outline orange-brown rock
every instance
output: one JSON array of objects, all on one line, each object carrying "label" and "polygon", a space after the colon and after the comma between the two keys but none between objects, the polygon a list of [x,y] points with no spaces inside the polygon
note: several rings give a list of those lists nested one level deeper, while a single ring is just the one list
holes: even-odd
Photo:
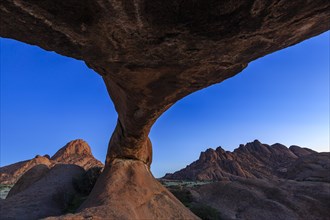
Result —
[{"label": "orange-brown rock", "polygon": [[[141,161],[122,159],[116,159],[111,162],[110,169],[106,169],[96,184],[91,196],[83,204],[80,208],[81,212],[75,216],[71,214],[63,216],[58,219],[83,219],[93,215],[93,219],[179,219],[200,219],[193,214],[182,204],[163,186],[154,178],[146,164]],[[109,184],[103,185],[106,180]]]},{"label": "orange-brown rock", "polygon": [[57,164],[57,163],[70,164],[74,164],[82,167],[86,170],[87,170],[93,167],[103,167],[103,164],[92,155],[91,149],[87,142],[81,139],[76,139],[78,140],[71,141],[59,150],[51,157],[51,161]]},{"label": "orange-brown rock", "polygon": [[[267,179],[272,180],[280,178],[285,178],[294,179],[292,174],[288,175],[288,170],[291,169],[290,173],[300,167],[300,170],[311,177],[317,173],[321,172],[323,175],[319,174],[320,178],[322,177],[326,179],[325,168],[321,171],[322,164],[327,164],[330,162],[325,159],[325,155],[323,157],[315,155],[321,155],[314,151],[307,148],[302,148],[298,146],[292,146],[289,148],[281,144],[277,144],[269,145],[260,143],[258,139],[245,145],[242,144],[232,152],[226,151],[219,147],[215,150],[209,149],[201,153],[199,159],[195,161],[183,169],[172,174],[166,174],[163,179],[186,180],[213,181],[224,180],[232,180],[238,177],[260,179]],[[316,168],[316,158],[320,158],[319,163],[320,168]],[[306,158],[314,158],[314,163],[312,163]],[[303,167],[311,167],[306,171]],[[328,167],[328,165],[323,167]]]},{"label": "orange-brown rock", "polygon": [[74,164],[82,167],[87,170],[93,167],[103,167],[103,164],[99,160],[95,159],[92,153],[89,145],[85,141],[78,139],[68,143],[54,154],[51,158],[47,155],[43,156],[38,155],[33,159],[20,162],[6,166],[0,168],[0,184],[13,184],[26,172],[37,165],[42,164],[50,168],[57,164]]},{"label": "orange-brown rock", "polygon": [[[12,38],[56,52],[60,54],[82,60],[102,76],[118,114],[118,122],[109,144],[105,170],[110,169],[113,161],[117,159],[134,159],[149,165],[152,160],[151,144],[148,135],[151,128],[157,118],[177,101],[193,92],[222,81],[239,73],[252,61],[265,55],[292,45],[321,33],[329,29],[330,1],[318,0],[279,1],[275,0],[265,1],[258,0],[248,1],[227,0],[223,1],[211,0],[200,1],[190,0],[170,1],[150,0],[139,1],[97,0],[46,0],[42,1],[5,0],[1,2],[0,36]],[[97,202],[93,192],[89,201]],[[104,176],[102,185],[110,185]],[[114,200],[107,203],[114,205]],[[161,208],[161,204],[154,208]],[[111,196],[106,200],[112,200]]]},{"label": "orange-brown rock", "polygon": [[34,167],[34,166],[42,164],[48,167],[52,167],[52,162],[46,157],[40,156],[36,156],[36,157],[30,160],[23,161],[6,166],[0,168],[0,183],[3,184],[14,184],[19,178],[21,176],[27,171]]},{"label": "orange-brown rock", "polygon": [[148,134],[152,125],[159,116],[178,100],[195,91],[220,82],[238,73],[246,67],[249,62],[270,53],[289,46],[328,30],[329,10],[329,2],[321,0],[309,1],[305,0],[295,1],[236,1],[232,0],[220,1],[211,0],[203,1],[158,1],[150,0],[134,2],[135,1],[73,0],[66,1],[52,0],[39,1],[5,0],[1,2],[1,37],[8,37],[39,46],[47,50],[52,50],[60,54],[84,60],[87,65],[102,75],[118,113],[118,124],[110,142],[108,162],[117,157],[137,159],[147,163],[151,158],[148,140]]}]

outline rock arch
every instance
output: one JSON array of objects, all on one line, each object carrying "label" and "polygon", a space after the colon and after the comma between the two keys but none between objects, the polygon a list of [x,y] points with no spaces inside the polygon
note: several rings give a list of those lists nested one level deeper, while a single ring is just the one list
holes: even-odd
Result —
[{"label": "rock arch", "polygon": [[106,162],[106,168],[89,198],[80,209],[79,217],[92,216],[102,218],[108,217],[133,219],[140,218],[184,218],[191,219],[196,217],[187,210],[164,188],[155,180],[149,170],[152,159],[152,147],[148,135],[151,128],[157,118],[177,101],[193,92],[224,80],[239,73],[253,60],[319,34],[329,29],[330,2],[322,0],[279,1],[275,0],[265,1],[207,0],[203,1],[191,0],[168,1],[154,0],[42,0],[3,0],[0,7],[1,19],[0,36],[12,38],[82,60],[103,77],[118,114],[118,122],[109,144]]}]

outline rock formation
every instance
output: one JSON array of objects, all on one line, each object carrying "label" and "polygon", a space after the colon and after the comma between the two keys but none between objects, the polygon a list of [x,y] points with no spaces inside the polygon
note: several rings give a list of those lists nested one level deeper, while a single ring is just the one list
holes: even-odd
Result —
[{"label": "rock formation", "polygon": [[300,157],[299,159],[295,161],[292,165],[288,167],[287,171],[285,174],[285,178],[290,179],[292,179],[300,181],[317,181],[326,182],[330,183],[330,153],[328,152],[324,152],[322,153],[311,154],[304,156]]},{"label": "rock formation", "polygon": [[215,150],[209,149],[201,153],[200,158],[185,168],[173,174],[167,174],[161,181],[179,199],[196,214],[203,219],[323,219],[329,219],[330,191],[330,156],[329,152],[318,153],[312,150],[295,146],[288,148],[281,144],[267,145],[256,140],[251,143],[243,144],[232,152],[224,151],[220,146]]},{"label": "rock formation", "polygon": [[294,153],[297,157],[305,156],[311,154],[311,153],[315,153],[316,152],[312,150],[307,148],[302,148],[298,146],[294,145],[293,145],[289,147],[289,150]]},{"label": "rock formation", "polygon": [[275,181],[256,179],[237,178],[235,181],[223,181],[202,185],[198,187],[182,188],[191,193],[192,204],[195,203],[201,207],[209,206],[217,210],[219,214],[219,219],[265,219],[269,220],[288,219],[304,219],[308,220],[313,219],[328,220],[330,213],[329,209],[330,203],[330,192],[329,190],[330,184],[322,182],[292,181],[283,180]]},{"label": "rock formation", "polygon": [[38,155],[34,158],[30,160],[23,161],[13,164],[6,166],[0,168],[0,184],[13,184],[26,172],[37,165],[44,165],[50,168],[57,164],[74,164],[79,166],[87,170],[93,167],[103,167],[103,164],[99,160],[95,159],[92,153],[89,145],[84,140],[78,139],[68,143],[54,154],[51,158],[47,155],[43,156]]},{"label": "rock formation", "polygon": [[318,153],[310,149],[297,146],[292,146],[288,148],[283,145],[277,143],[272,145],[263,144],[256,140],[245,145],[242,144],[232,152],[226,151],[219,147],[215,150],[209,149],[201,153],[199,159],[189,165],[185,168],[172,174],[166,174],[162,179],[211,181],[226,180],[232,180],[238,177],[257,179],[265,179],[272,180],[282,178],[302,180],[307,180],[305,179],[324,181],[328,182],[330,177],[328,170],[330,167],[330,153]]},{"label": "rock formation", "polygon": [[[127,215],[131,217],[129,219],[168,219],[168,215],[172,217],[169,219],[196,219],[198,218],[187,209],[169,192],[156,180],[154,178],[150,172],[145,172],[149,167],[141,161],[122,159],[116,159],[113,163],[111,169],[105,169],[104,172],[112,172],[110,176],[108,173],[101,175],[94,188],[93,191],[98,191],[99,197],[95,200],[89,196],[88,200],[79,208],[83,211],[85,207],[96,206],[89,209],[88,213],[82,212],[82,219],[93,216],[93,219],[108,219],[109,216],[114,219],[127,219]],[[78,217],[70,214],[63,217],[63,219],[75,219]],[[101,178],[108,178],[108,177],[112,178],[107,180],[109,184],[105,185],[101,185],[105,180]],[[135,209],[131,209],[132,206],[139,207]],[[62,219],[61,217],[57,217],[54,219]],[[163,204],[160,208],[159,204]],[[110,200],[107,198],[113,198]]]},{"label": "rock formation", "polygon": [[22,175],[11,189],[8,194],[6,198],[12,197],[12,196],[17,194],[27,189],[28,188],[43,177],[43,176],[49,172],[49,167],[43,164],[38,164],[30,169]]},{"label": "rock formation", "polygon": [[14,184],[18,179],[21,176],[27,171],[34,167],[34,166],[42,164],[48,167],[52,166],[52,162],[46,157],[41,156],[37,155],[36,157],[30,160],[23,161],[19,162],[6,166],[0,168],[0,183],[3,184]]},{"label": "rock formation", "polygon": [[[130,165],[134,169],[139,169],[149,176],[150,170],[134,164],[144,163],[149,166],[152,160],[152,149],[148,135],[152,126],[159,116],[177,101],[193,92],[222,81],[240,72],[252,61],[269,53],[282,49],[319,34],[329,29],[329,2],[322,0],[279,1],[275,0],[265,1],[258,0],[250,1],[241,1],[229,0],[223,1],[211,0],[201,1],[189,0],[171,1],[149,0],[140,1],[72,0],[65,1],[55,0],[34,1],[12,0],[2,0],[0,8],[0,36],[12,38],[56,52],[60,54],[82,60],[91,68],[102,76],[118,113],[118,122],[109,144],[105,171],[101,180],[103,186],[112,185],[108,181],[111,177],[114,164],[119,159],[133,161]],[[103,191],[96,188],[92,193],[83,213],[88,213],[96,207],[97,201],[109,188],[105,186]],[[134,213],[139,213],[137,204],[132,201],[126,203]],[[155,199],[159,193],[157,186],[149,199]],[[104,204],[114,204],[110,196]],[[122,173],[123,182],[130,174]],[[108,214],[113,207],[106,207]],[[131,218],[131,211],[124,217]],[[105,211],[105,206],[101,206],[100,211]],[[132,179],[132,184],[140,184]],[[127,187],[128,192],[134,188]],[[159,204],[155,208],[164,206]],[[165,192],[165,188],[159,191]]]},{"label": "rock formation", "polygon": [[83,141],[85,140],[78,139],[68,143],[54,154],[51,158],[51,161],[54,161],[55,163],[68,164],[74,164],[82,167],[86,170],[87,170],[93,167],[103,167],[103,164],[92,155],[91,149],[87,142]]},{"label": "rock formation", "polygon": [[[71,195],[76,193],[72,183],[72,177],[80,175],[84,173],[84,169],[76,165],[62,164],[57,164],[51,169],[44,176],[24,190],[5,199],[0,201],[1,219],[38,219],[49,216],[54,216],[63,214],[67,200],[69,200]],[[26,175],[25,180],[30,179]]]}]

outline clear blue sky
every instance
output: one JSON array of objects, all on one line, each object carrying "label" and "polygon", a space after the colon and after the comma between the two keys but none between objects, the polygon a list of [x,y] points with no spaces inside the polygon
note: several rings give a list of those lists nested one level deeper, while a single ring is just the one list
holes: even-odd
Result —
[{"label": "clear blue sky", "polygon": [[[157,121],[152,130],[150,136],[153,143],[154,155],[152,170],[156,177],[181,169],[199,157],[200,152],[208,148],[220,146],[227,150],[232,150],[242,143],[250,142],[257,138],[264,143],[272,144],[278,142],[289,146],[293,144],[311,148],[318,151],[329,151],[329,31],[292,47],[276,52],[252,62],[242,73],[221,83],[195,93],[178,102]],[[81,138],[89,143],[95,156],[104,162],[109,138],[115,126],[117,115],[100,76],[87,68],[83,62],[16,41],[2,38],[1,47],[1,166],[32,158],[37,154],[53,154],[61,147],[71,140]]]}]

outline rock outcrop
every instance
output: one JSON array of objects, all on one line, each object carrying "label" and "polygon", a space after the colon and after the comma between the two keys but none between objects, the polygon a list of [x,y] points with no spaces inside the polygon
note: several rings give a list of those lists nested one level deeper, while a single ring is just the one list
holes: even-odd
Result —
[{"label": "rock outcrop", "polygon": [[291,147],[290,145],[289,150],[292,152],[298,157],[304,156],[308,155],[312,153],[314,153],[316,152],[312,150],[307,148],[302,148],[298,146],[294,145],[292,146]]},{"label": "rock outcrop", "polygon": [[8,194],[6,198],[12,197],[12,196],[17,194],[27,189],[28,188],[43,177],[50,170],[49,167],[43,164],[40,164],[33,167],[26,172],[22,175],[11,189]]},{"label": "rock outcrop", "polygon": [[[185,168],[172,174],[166,174],[163,179],[188,180],[215,181],[218,180],[231,180],[237,177],[249,178],[268,179],[272,180],[280,178],[296,179],[293,174],[298,174],[298,169],[305,173],[300,175],[306,177],[316,175],[320,179],[328,179],[329,175],[326,171],[329,166],[330,161],[330,153],[324,153],[320,154],[308,148],[301,148],[297,146],[292,146],[288,148],[283,145],[277,143],[272,145],[263,144],[256,140],[254,142],[248,143],[245,145],[241,145],[232,152],[226,151],[219,147],[215,150],[209,149],[204,152],[202,152],[198,160],[189,165]],[[304,168],[309,167],[308,173]]]},{"label": "rock outcrop", "polygon": [[[91,216],[95,219],[128,219],[127,216],[133,219],[199,219],[193,214],[178,200],[163,186],[153,177],[147,165],[141,161],[117,159],[112,162],[110,169],[106,169],[100,177],[93,189],[94,196],[87,199],[81,206],[79,215],[68,214],[59,218],[48,218],[51,219],[85,219]],[[109,184],[105,185],[101,185],[103,182],[102,178],[108,179]],[[92,203],[95,207],[86,209],[86,207],[90,207]],[[112,198],[111,200],[107,199],[110,197]],[[163,204],[160,208],[159,204]],[[96,201],[92,198],[97,198]],[[110,209],[106,207],[112,207]],[[99,211],[101,208],[102,212]]]},{"label": "rock outcrop", "polygon": [[[58,164],[51,169],[44,176],[24,190],[1,201],[0,202],[1,219],[38,219],[50,216],[56,216],[64,213],[66,203],[70,200],[70,196],[74,195],[76,191],[73,186],[72,177],[81,175],[85,172],[84,169],[76,165]],[[28,179],[29,177],[23,178]]]},{"label": "rock outcrop", "polygon": [[289,166],[285,175],[286,178],[301,181],[314,181],[329,182],[330,184],[330,153],[328,152],[325,152],[321,153],[317,153],[311,154],[304,156],[301,157],[297,160],[290,166]]},{"label": "rock outcrop", "polygon": [[[111,169],[112,162],[119,158],[141,161],[149,166],[152,160],[152,149],[148,135],[153,124],[160,116],[177,101],[191,93],[222,81],[239,73],[252,61],[265,55],[292,45],[319,34],[329,29],[328,22],[330,18],[330,2],[322,0],[279,1],[275,0],[265,1],[258,0],[250,1],[227,0],[223,1],[212,0],[200,1],[189,0],[185,1],[170,1],[150,0],[140,1],[70,0],[66,1],[54,0],[34,1],[12,0],[2,0],[0,8],[0,36],[12,38],[56,52],[60,54],[82,60],[102,76],[118,114],[118,122],[109,144],[105,169]],[[99,194],[91,192],[90,204],[88,208],[94,209]],[[109,185],[108,178],[100,178],[101,186]],[[110,207],[99,210],[109,212]],[[112,205],[117,201],[107,201]],[[121,176],[125,180],[127,173]],[[155,208],[163,207],[162,203]],[[131,218],[128,212],[126,218]],[[112,200],[110,196],[106,200]]]},{"label": "rock outcrop", "polygon": [[200,207],[210,206],[218,211],[219,219],[265,219],[269,220],[288,219],[314,219],[325,220],[329,219],[330,193],[329,189],[330,183],[302,181],[302,182],[288,180],[270,181],[266,180],[256,179],[237,178],[235,181],[222,181],[189,188],[183,187],[183,190],[187,190],[191,195],[192,204],[197,203],[195,206]]},{"label": "rock outcrop", "polygon": [[52,162],[46,157],[37,155],[36,157],[30,160],[23,161],[6,166],[0,168],[0,183],[2,184],[6,184],[10,185],[15,183],[19,178],[21,176],[27,171],[36,166],[42,164],[48,167],[52,167]]},{"label": "rock outcrop", "polygon": [[44,165],[50,168],[57,164],[74,164],[82,167],[87,170],[93,167],[103,167],[103,164],[99,160],[95,159],[92,153],[89,145],[85,141],[78,139],[68,143],[54,154],[51,158],[47,155],[43,156],[38,155],[33,159],[20,162],[6,166],[0,168],[0,184],[13,184],[26,172],[32,168],[38,165]]},{"label": "rock outcrop", "polygon": [[66,164],[74,164],[82,167],[86,170],[87,170],[93,167],[103,167],[103,164],[92,155],[91,149],[87,142],[83,141],[85,140],[77,139],[79,140],[75,140],[68,143],[54,154],[51,158],[51,161],[57,164],[57,163]]}]

